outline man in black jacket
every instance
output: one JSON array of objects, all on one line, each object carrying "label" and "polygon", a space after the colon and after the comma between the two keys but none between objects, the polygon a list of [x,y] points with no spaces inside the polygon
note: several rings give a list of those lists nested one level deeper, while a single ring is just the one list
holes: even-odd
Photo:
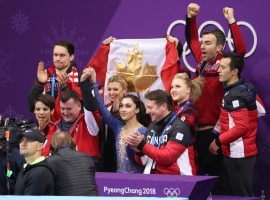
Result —
[{"label": "man in black jacket", "polygon": [[55,181],[55,195],[69,195],[73,196],[77,195],[92,196],[98,195],[97,188],[95,180],[95,166],[92,158],[86,154],[76,151],[76,147],[71,136],[63,132],[58,131],[53,134],[51,141],[51,146],[52,156],[47,158],[48,164],[54,173]]},{"label": "man in black jacket", "polygon": [[53,174],[51,170],[47,166],[45,158],[41,156],[41,152],[45,138],[38,130],[30,129],[17,136],[20,140],[20,154],[25,157],[26,163],[23,168],[18,175],[15,188],[15,195],[54,195],[54,183]]}]

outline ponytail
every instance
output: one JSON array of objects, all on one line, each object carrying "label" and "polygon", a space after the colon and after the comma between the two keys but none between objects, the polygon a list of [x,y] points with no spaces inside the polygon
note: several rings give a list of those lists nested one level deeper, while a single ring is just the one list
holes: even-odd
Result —
[{"label": "ponytail", "polygon": [[204,85],[204,79],[201,77],[197,77],[199,78],[196,78],[192,80],[191,81],[191,91],[190,96],[191,100],[193,103],[197,102],[202,92],[202,89]]},{"label": "ponytail", "polygon": [[190,93],[189,97],[191,100],[193,104],[198,100],[202,92],[202,89],[204,85],[204,79],[200,77],[196,78],[192,80],[189,77],[186,73],[179,73],[174,76],[174,79],[182,79],[185,83],[190,89]]}]

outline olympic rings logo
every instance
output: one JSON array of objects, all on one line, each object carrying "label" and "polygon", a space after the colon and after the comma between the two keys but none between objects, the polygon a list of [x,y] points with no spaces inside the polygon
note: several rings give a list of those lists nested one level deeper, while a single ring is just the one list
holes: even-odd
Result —
[{"label": "olympic rings logo", "polygon": [[179,197],[180,193],[180,189],[178,188],[164,188],[164,194],[168,197]]},{"label": "olympic rings logo", "polygon": [[[245,57],[248,57],[252,55],[256,49],[257,45],[257,34],[254,28],[250,23],[244,21],[240,21],[236,23],[240,26],[243,26],[247,27],[252,34],[253,38],[253,44],[250,50],[246,53]],[[190,71],[195,72],[195,69],[189,65],[189,64],[186,58],[191,52],[190,49],[186,49],[188,48],[187,42],[185,42],[183,46],[183,50],[182,57],[185,65]],[[225,32],[223,28],[218,22],[214,21],[207,21],[200,25],[200,28],[199,26],[198,33],[200,37],[202,31],[205,27],[209,25],[213,25],[220,29],[225,35]],[[174,27],[179,24],[186,25],[186,22],[183,20],[177,20],[173,22],[172,22],[168,28],[167,30],[167,34],[169,35]],[[227,35],[226,40],[228,44],[230,50],[232,51],[234,50],[233,45],[233,41],[231,33],[231,31],[229,30]]]}]

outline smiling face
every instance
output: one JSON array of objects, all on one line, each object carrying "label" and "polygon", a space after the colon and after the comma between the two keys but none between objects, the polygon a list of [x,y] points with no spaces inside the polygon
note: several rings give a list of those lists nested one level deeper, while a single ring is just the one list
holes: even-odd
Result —
[{"label": "smiling face", "polygon": [[171,89],[170,93],[172,97],[173,101],[175,101],[179,104],[189,99],[190,95],[190,92],[191,88],[187,86],[187,85],[183,79],[179,78],[174,78],[171,85]]},{"label": "smiling face", "polygon": [[61,115],[63,120],[69,123],[71,123],[75,121],[79,115],[81,110],[81,106],[80,102],[75,101],[73,98],[70,98],[69,100],[64,103],[65,102],[60,101],[60,105]]},{"label": "smiling face", "polygon": [[52,113],[53,115],[53,110],[49,110],[51,109],[43,103],[44,102],[38,101],[35,104],[35,106],[34,113],[39,125],[39,127],[44,127],[49,123]]},{"label": "smiling face", "polygon": [[119,104],[119,109],[120,115],[123,120],[124,121],[128,121],[132,119],[136,118],[137,112],[138,114],[139,110],[140,109],[136,108],[136,104],[133,102],[131,98],[123,98],[121,101],[120,106]]},{"label": "smiling face", "polygon": [[74,55],[69,55],[69,54],[68,50],[64,47],[62,46],[56,45],[53,50],[53,62],[56,69],[61,70],[66,68],[70,66],[71,62],[74,58]]},{"label": "smiling face", "polygon": [[112,82],[108,83],[108,94],[111,101],[113,102],[117,100],[121,99],[126,92],[126,89],[122,87],[122,85],[118,82]]},{"label": "smiling face", "polygon": [[201,48],[203,61],[209,61],[213,59],[217,54],[218,52],[222,50],[222,45],[217,45],[217,39],[215,35],[213,34],[206,34],[202,36],[201,44]]},{"label": "smiling face", "polygon": [[146,106],[146,113],[150,115],[151,121],[153,121],[157,122],[164,118],[166,115],[164,114],[166,109],[167,108],[165,104],[161,105],[157,105],[155,101],[147,99],[146,100],[145,102]]}]

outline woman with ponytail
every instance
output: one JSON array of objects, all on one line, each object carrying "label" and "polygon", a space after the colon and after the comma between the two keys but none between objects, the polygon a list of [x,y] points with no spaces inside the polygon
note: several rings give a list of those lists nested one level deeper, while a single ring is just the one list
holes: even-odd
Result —
[{"label": "woman with ponytail", "polygon": [[197,122],[197,116],[196,112],[193,107],[193,104],[199,99],[203,85],[204,83],[202,78],[198,78],[191,80],[186,73],[179,73],[175,75],[171,85],[171,89],[170,93],[174,102],[174,111],[182,121],[184,121],[189,128],[192,133],[192,143],[187,150],[188,158],[189,158],[187,167],[191,167],[192,169],[193,175],[196,175],[198,167],[197,164],[197,154],[193,146],[196,140]]}]

